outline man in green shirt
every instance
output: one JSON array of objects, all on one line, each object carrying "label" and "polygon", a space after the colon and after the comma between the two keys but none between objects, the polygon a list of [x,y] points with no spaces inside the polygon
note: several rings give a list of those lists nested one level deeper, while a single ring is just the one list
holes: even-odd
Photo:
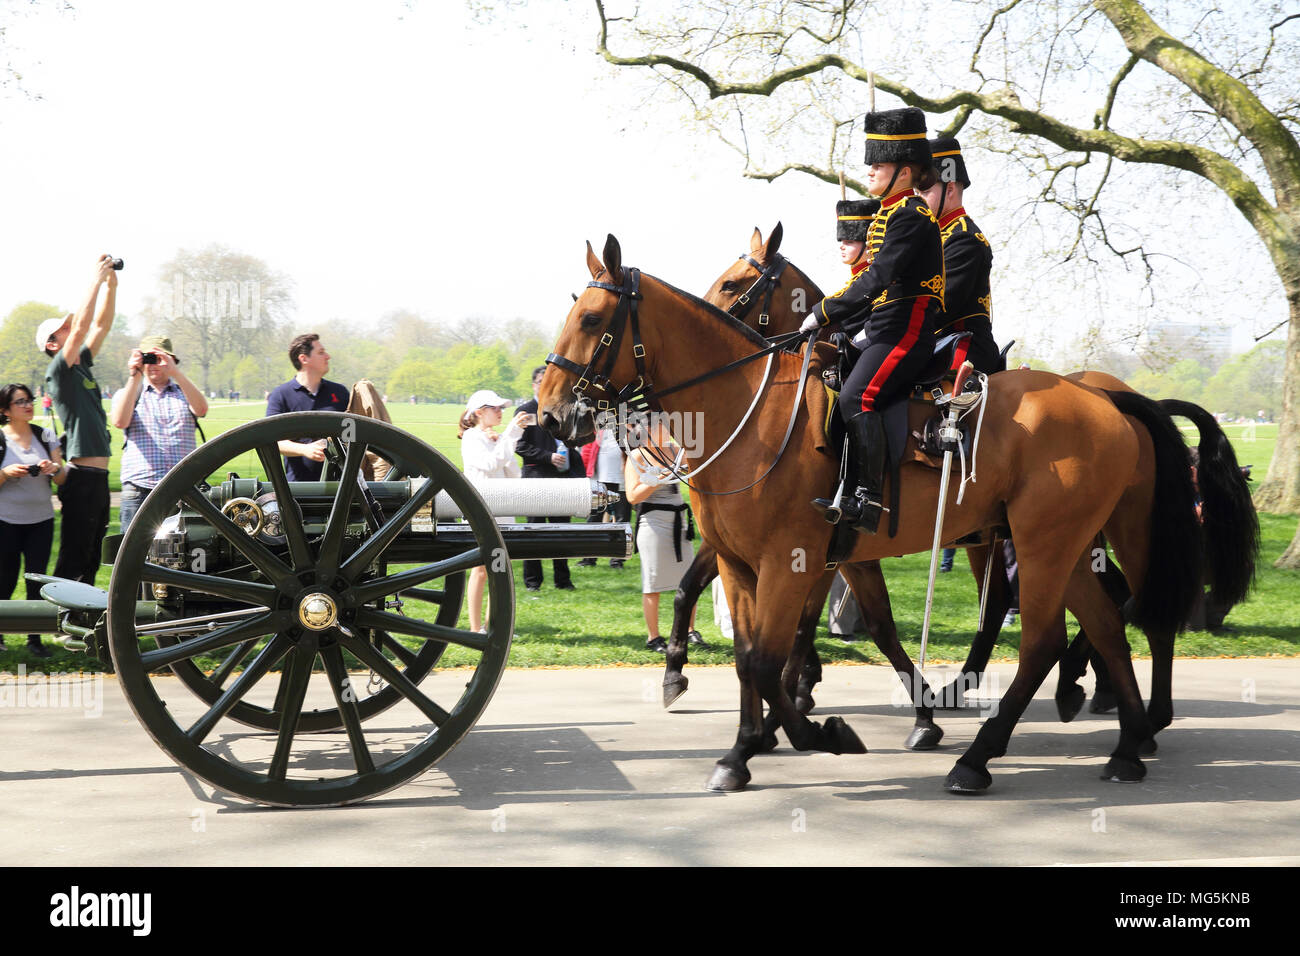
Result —
[{"label": "man in green shirt", "polygon": [[[110,514],[108,467],[111,452],[110,439],[100,388],[93,375],[93,361],[110,330],[114,319],[117,276],[111,257],[102,255],[97,263],[94,283],[80,311],[41,322],[36,334],[36,344],[50,359],[45,376],[46,390],[52,397],[58,414],[66,427],[68,478],[58,491],[62,512],[60,546],[53,575],[93,584],[100,562],[101,545],[108,526]],[[101,286],[108,286],[97,311],[96,307]]]}]

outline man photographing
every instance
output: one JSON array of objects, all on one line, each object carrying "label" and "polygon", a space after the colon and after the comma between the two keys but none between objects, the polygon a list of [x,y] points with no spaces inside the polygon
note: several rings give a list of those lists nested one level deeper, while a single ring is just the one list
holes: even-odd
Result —
[{"label": "man photographing", "polygon": [[[105,254],[97,262],[93,286],[80,310],[61,318],[57,317],[43,321],[36,332],[36,344],[50,359],[45,376],[46,387],[65,426],[69,475],[58,491],[62,514],[59,552],[53,575],[93,584],[100,561],[100,547],[109,522],[110,510],[108,465],[111,452],[110,438],[98,383],[94,380],[93,361],[111,328],[114,317],[118,261]],[[101,286],[106,286],[105,296],[96,309]]]},{"label": "man photographing", "polygon": [[196,448],[195,430],[197,419],[207,414],[208,402],[196,386],[182,373],[170,339],[159,336],[145,337],[131,354],[127,364],[128,383],[113,396],[109,419],[114,427],[124,430],[126,441],[121,468],[120,527],[125,531],[144,498],[176,463]]},{"label": "man photographing", "polygon": [[[296,371],[295,377],[274,389],[268,398],[266,416],[291,412],[320,410],[345,412],[349,402],[349,390],[341,384],[325,380],[324,375],[329,371],[330,357],[317,334],[304,334],[293,339],[289,348],[289,358]],[[313,441],[304,438],[297,441],[278,441],[279,450],[284,457],[289,481],[319,481],[322,474],[326,443],[324,439]]]}]

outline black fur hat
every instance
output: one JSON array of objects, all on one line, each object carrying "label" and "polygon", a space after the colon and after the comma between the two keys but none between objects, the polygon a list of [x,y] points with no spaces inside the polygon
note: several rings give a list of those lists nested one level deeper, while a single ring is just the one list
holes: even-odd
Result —
[{"label": "black fur hat", "polygon": [[931,160],[929,144],[926,138],[925,114],[919,108],[906,108],[867,113],[864,122],[866,137],[865,164],[910,162],[929,167]]},{"label": "black fur hat", "polygon": [[836,203],[837,222],[836,227],[836,240],[865,241],[870,223],[880,207],[880,201],[875,199],[843,200]]},{"label": "black fur hat", "polygon": [[954,138],[940,138],[929,141],[933,165],[937,178],[944,183],[956,181],[964,188],[968,188],[971,184],[958,140]]}]

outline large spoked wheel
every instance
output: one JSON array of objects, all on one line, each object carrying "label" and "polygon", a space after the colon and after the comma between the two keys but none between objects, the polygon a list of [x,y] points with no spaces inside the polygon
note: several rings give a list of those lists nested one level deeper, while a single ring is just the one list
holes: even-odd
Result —
[{"label": "large spoked wheel", "polygon": [[[355,415],[318,412],[275,416],[237,428],[202,446],[173,469],[146,498],[122,542],[110,586],[109,639],[116,670],[129,704],[149,733],[176,762],[218,789],[262,803],[285,806],[324,806],[354,802],[391,790],[426,771],[467,733],[487,705],[506,663],[513,629],[513,580],[500,532],[480,497],[456,467],[425,443],[391,425]],[[159,585],[218,601],[222,616],[200,632],[136,630],[135,603],[142,584]],[[342,479],[315,488],[319,506],[315,515],[296,504],[275,443],[306,438],[331,440],[343,454]],[[257,479],[276,496],[281,534],[269,543],[249,532],[239,513],[224,514],[207,489],[232,471]],[[413,489],[401,504],[376,517],[355,477],[368,449],[402,464]],[[473,532],[474,546],[449,552],[430,533],[411,529],[412,518],[442,490],[460,507]],[[177,568],[150,560],[155,529],[180,511],[185,514],[186,545],[202,540],[202,557],[230,555],[220,567]],[[485,564],[490,616],[486,635],[456,628],[465,571]],[[449,644],[472,650],[472,667],[425,676]],[[187,682],[198,696],[164,701],[165,668],[205,679]],[[349,674],[349,659],[387,685],[368,697],[356,686],[366,675]],[[366,730],[362,722],[391,706],[381,730]],[[214,654],[225,659],[210,676],[195,663]],[[234,722],[237,712],[243,722],[267,724],[268,734],[249,733]],[[395,639],[399,635],[422,643],[414,651]]]}]

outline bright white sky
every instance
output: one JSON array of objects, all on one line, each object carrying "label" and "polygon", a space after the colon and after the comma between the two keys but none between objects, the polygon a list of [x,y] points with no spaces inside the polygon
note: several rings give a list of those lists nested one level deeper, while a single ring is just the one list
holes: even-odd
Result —
[{"label": "bright white sky", "polygon": [[[620,236],[626,261],[699,294],[743,250],[753,227],[785,224],[784,252],[826,287],[836,288],[844,274],[835,254],[832,216],[837,189],[794,174],[771,184],[744,180],[741,159],[697,130],[678,125],[679,103],[663,104],[664,122],[647,122],[633,93],[592,52],[597,25],[588,3],[553,6],[521,23],[502,16],[491,27],[473,22],[463,2],[444,0],[410,8],[401,2],[96,2],[82,0],[72,12],[44,9],[12,15],[6,43],[28,96],[11,88],[0,94],[0,181],[6,185],[0,244],[0,313],[33,298],[72,309],[82,296],[100,251],[126,258],[118,310],[132,316],[159,287],[159,268],[178,251],[218,243],[257,257],[294,280],[298,331],[336,317],[366,328],[400,307],[446,323],[470,314],[534,319],[555,330],[585,278],[583,240],[600,248],[608,231]],[[997,337],[1022,334],[1024,319],[1006,312]]]}]

